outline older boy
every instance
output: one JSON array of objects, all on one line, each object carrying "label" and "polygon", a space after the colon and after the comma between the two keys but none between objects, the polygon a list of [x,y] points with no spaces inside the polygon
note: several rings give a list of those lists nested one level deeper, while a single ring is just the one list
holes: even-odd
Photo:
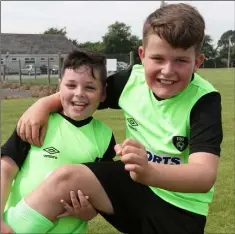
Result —
[{"label": "older boy", "polygon": [[[134,66],[127,71],[123,71],[110,77],[107,82],[107,100],[101,108],[122,108],[126,119],[126,140],[121,144],[116,146],[116,153],[121,156],[121,160],[117,162],[103,163],[91,163],[83,165],[70,165],[60,168],[38,187],[26,200],[27,204],[52,221],[62,211],[62,207],[56,206],[62,195],[65,200],[69,200],[68,191],[79,189],[89,196],[94,207],[113,225],[122,232],[135,233],[172,233],[203,234],[209,205],[212,202],[219,158],[222,138],[221,109],[221,99],[220,95],[211,84],[195,73],[202,63],[205,56],[199,52],[203,42],[205,26],[203,18],[195,8],[186,4],[180,3],[165,6],[149,15],[144,23],[143,32],[143,44],[139,49],[139,53],[143,66],[138,65]],[[50,112],[60,107],[59,94],[42,99],[32,106],[19,122],[18,132],[22,138],[39,143],[38,133],[30,137],[31,132],[37,132],[39,127],[34,128],[33,122],[40,126],[45,126],[46,117]],[[39,207],[36,202],[38,198],[45,206]],[[51,185],[57,192],[50,194]]]},{"label": "older boy", "polygon": [[[62,77],[60,81],[60,98],[62,105],[62,110],[58,113],[54,113],[50,114],[48,126],[45,139],[43,144],[40,148],[22,141],[17,135],[16,130],[1,148],[1,204],[2,209],[1,218],[3,215],[3,211],[5,206],[4,220],[6,224],[2,221],[1,224],[1,233],[8,233],[12,231],[5,225],[7,224],[17,233],[42,233],[46,232],[53,233],[86,233],[87,225],[86,221],[94,217],[97,213],[80,191],[78,191],[79,201],[76,202],[76,198],[72,192],[71,196],[73,205],[78,207],[78,217],[62,217],[53,222],[34,212],[22,199],[36,187],[53,171],[58,167],[65,164],[75,164],[98,161],[111,161],[115,154],[114,148],[115,142],[111,129],[99,121],[94,119],[92,116],[99,104],[105,97],[105,80],[106,76],[105,57],[94,54],[92,55],[84,52],[74,51],[67,56],[64,65]],[[26,217],[31,217],[30,222]],[[14,180],[11,190],[9,189]],[[8,199],[9,190],[10,194]]]}]

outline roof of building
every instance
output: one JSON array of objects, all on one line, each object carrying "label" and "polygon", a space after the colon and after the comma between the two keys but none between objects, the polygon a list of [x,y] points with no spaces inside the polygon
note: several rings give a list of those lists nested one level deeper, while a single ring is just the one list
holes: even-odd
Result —
[{"label": "roof of building", "polygon": [[1,50],[1,54],[7,54],[7,52],[11,54],[59,54],[57,53],[65,54],[71,52],[72,50],[78,48],[71,43],[65,36],[56,34],[25,34],[5,33],[1,33],[0,44]]}]

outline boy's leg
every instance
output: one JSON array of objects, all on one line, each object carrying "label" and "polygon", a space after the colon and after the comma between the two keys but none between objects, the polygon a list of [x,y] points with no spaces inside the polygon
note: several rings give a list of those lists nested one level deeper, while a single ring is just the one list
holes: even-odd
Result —
[{"label": "boy's leg", "polygon": [[34,233],[38,234],[39,233],[45,233],[49,230],[54,226],[54,223],[49,220],[41,215],[37,212],[30,208],[24,201],[25,200],[21,200],[16,206],[12,207],[9,208],[4,214],[3,218],[5,223],[9,225],[13,230],[16,233],[32,234]]},{"label": "boy's leg", "polygon": [[55,219],[57,215],[61,213],[64,209],[58,204],[61,198],[69,202],[69,190],[81,190],[90,197],[91,202],[96,209],[100,210],[101,215],[110,223],[120,231],[126,233],[137,233],[160,234],[165,233],[171,234],[175,233],[190,234],[203,234],[206,220],[205,216],[196,215],[173,206],[159,198],[148,187],[135,182],[130,177],[129,172],[125,171],[124,165],[121,161],[116,162],[111,162],[87,163],[86,166],[80,165],[66,166],[58,170],[50,176],[31,194],[27,197],[26,201],[29,206],[51,220]]},{"label": "boy's leg", "polygon": [[54,221],[58,215],[62,213],[64,210],[63,206],[60,203],[61,199],[65,200],[67,203],[71,203],[70,195],[70,191],[75,191],[80,190],[87,196],[89,196],[89,200],[95,208],[109,214],[113,213],[112,205],[106,193],[100,183],[92,172],[89,168],[83,165],[80,164],[76,165],[69,165],[63,166],[57,169],[52,173],[35,189],[31,193],[25,197],[25,202],[33,209],[38,212],[49,220]]},{"label": "boy's leg", "polygon": [[68,165],[58,169],[48,177],[32,192],[14,207],[11,207],[4,215],[4,221],[17,233],[23,233],[27,234],[38,233],[47,233],[54,225],[52,221],[54,221],[58,215],[62,213],[64,209],[60,203],[60,199],[64,199],[68,204],[70,201],[69,191],[73,190],[75,191],[79,189],[89,196],[92,203],[101,210],[107,213],[112,213],[113,211],[112,206],[104,190],[95,176],[85,165]]}]

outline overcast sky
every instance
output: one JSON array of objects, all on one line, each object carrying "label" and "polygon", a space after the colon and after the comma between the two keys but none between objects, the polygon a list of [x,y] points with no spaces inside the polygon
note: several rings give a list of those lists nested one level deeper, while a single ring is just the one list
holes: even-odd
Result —
[{"label": "overcast sky", "polygon": [[[103,35],[107,32],[107,27],[116,21],[119,21],[131,26],[132,34],[139,36],[141,38],[142,25],[146,17],[153,11],[160,6],[160,1],[99,1],[95,2],[91,1],[27,1],[1,1],[1,32],[6,33],[41,33],[50,27],[67,27],[68,38],[76,39],[80,42],[101,40]],[[206,33],[211,35],[215,43],[219,39],[223,32],[230,30],[234,30],[235,26],[234,16],[235,6],[233,1],[180,1],[186,2],[198,8],[204,17],[206,24]]]}]

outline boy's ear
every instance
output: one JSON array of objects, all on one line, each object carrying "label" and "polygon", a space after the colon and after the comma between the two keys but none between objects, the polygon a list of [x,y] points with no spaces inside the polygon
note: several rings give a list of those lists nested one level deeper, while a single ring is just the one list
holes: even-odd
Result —
[{"label": "boy's ear", "polygon": [[204,62],[205,56],[203,53],[201,53],[196,57],[194,71],[195,73],[197,69],[199,69],[203,62]]},{"label": "boy's ear", "polygon": [[140,58],[142,64],[144,65],[144,62],[143,61],[145,56],[144,51],[144,50],[143,46],[139,46],[138,50],[138,54]]}]

